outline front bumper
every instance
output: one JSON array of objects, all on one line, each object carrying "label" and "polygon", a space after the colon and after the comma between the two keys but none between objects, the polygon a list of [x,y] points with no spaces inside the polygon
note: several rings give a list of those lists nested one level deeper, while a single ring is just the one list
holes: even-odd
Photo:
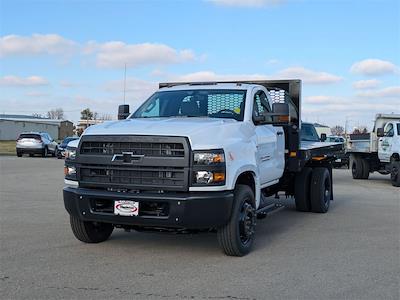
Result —
[{"label": "front bumper", "polygon": [[[69,214],[79,218],[84,221],[90,221],[111,223],[115,225],[144,227],[153,228],[171,228],[202,229],[219,227],[226,224],[230,218],[232,209],[234,196],[233,191],[215,192],[163,193],[145,193],[131,194],[79,188],[66,187],[63,189],[64,203],[65,207]],[[139,216],[118,216],[113,214],[113,204],[115,200],[130,200],[139,202]],[[161,216],[150,215],[141,215],[141,207],[146,207],[159,204],[169,208]],[[109,206],[108,211],[99,211],[96,209],[98,202]]]}]

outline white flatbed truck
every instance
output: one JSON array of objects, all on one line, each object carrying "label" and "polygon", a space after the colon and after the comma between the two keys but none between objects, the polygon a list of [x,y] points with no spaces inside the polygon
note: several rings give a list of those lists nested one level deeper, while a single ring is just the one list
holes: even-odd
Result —
[{"label": "white flatbed truck", "polygon": [[300,142],[301,116],[301,80],[277,80],[273,81],[257,81],[188,83],[161,83],[160,88],[131,115],[127,105],[119,107],[119,120],[89,127],[81,137],[75,153],[69,154],[66,160],[66,186],[63,191],[65,208],[70,215],[71,227],[76,238],[87,243],[95,243],[107,240],[114,228],[183,232],[204,231],[216,231],[220,245],[227,255],[242,256],[250,252],[255,236],[256,220],[281,207],[273,197],[283,193],[295,199],[297,211],[326,213],[333,198],[332,163],[336,154],[343,151],[341,144],[321,142]]}]

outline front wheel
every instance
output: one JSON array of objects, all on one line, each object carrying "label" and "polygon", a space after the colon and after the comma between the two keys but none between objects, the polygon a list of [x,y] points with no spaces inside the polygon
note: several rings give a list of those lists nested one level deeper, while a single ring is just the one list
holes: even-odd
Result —
[{"label": "front wheel", "polygon": [[70,222],[71,228],[75,237],[79,240],[86,243],[99,243],[104,241],[108,239],[112,233],[114,228],[112,224],[106,223],[95,222],[83,221],[76,217],[70,215]]},{"label": "front wheel", "polygon": [[393,161],[392,164],[391,177],[391,181],[392,185],[396,187],[400,187],[400,161]]},{"label": "front wheel", "polygon": [[243,256],[250,252],[254,241],[255,228],[256,224],[256,214],[254,194],[251,188],[246,185],[236,185],[233,208],[230,220],[226,225],[218,229],[217,234],[219,243],[225,253],[230,256]]}]

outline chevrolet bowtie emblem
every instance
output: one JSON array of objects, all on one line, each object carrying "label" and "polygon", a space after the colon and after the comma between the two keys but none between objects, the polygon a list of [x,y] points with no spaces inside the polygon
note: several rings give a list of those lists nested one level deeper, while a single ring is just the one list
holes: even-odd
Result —
[{"label": "chevrolet bowtie emblem", "polygon": [[122,152],[122,154],[114,154],[111,161],[114,162],[120,162],[130,164],[134,163],[139,162],[144,158],[144,155],[137,155],[132,152]]}]

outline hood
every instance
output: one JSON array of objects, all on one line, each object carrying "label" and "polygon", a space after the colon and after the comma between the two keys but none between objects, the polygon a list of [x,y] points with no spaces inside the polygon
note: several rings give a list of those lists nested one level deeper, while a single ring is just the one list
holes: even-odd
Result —
[{"label": "hood", "polygon": [[77,140],[73,140],[68,143],[65,147],[66,149],[66,147],[73,148],[77,148],[79,143],[79,139],[75,139]]},{"label": "hood", "polygon": [[214,143],[216,148],[220,148],[227,138],[225,137],[237,137],[244,126],[244,122],[239,122],[232,119],[198,118],[196,117],[186,118],[154,118],[128,119],[121,121],[114,121],[88,127],[85,131],[83,135],[151,135],[174,136],[179,136],[188,137],[194,149],[201,149],[210,148]]}]

